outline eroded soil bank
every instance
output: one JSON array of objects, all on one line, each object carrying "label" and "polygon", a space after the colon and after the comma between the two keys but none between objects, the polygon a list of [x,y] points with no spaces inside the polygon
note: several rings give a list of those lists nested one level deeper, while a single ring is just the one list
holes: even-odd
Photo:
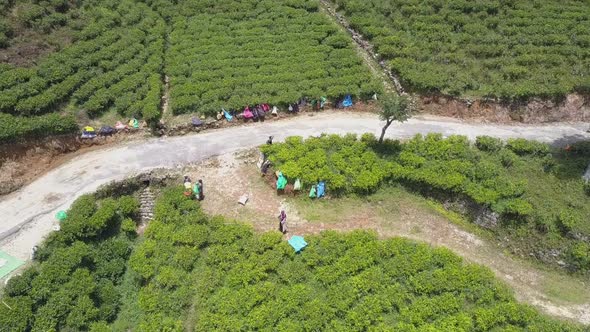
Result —
[{"label": "eroded soil bank", "polygon": [[472,101],[455,99],[450,97],[438,96],[424,96],[420,98],[420,108],[422,112],[430,114],[472,120],[481,120],[499,123],[526,123],[530,124],[537,123],[590,121],[590,97],[577,94],[570,94],[565,99],[558,101],[535,99],[527,102],[517,103],[505,103],[480,99]]}]

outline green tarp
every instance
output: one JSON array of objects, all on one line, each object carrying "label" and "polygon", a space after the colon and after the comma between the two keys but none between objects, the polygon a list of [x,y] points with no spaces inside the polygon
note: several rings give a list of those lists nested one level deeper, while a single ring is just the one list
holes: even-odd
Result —
[{"label": "green tarp", "polygon": [[67,218],[67,214],[66,212],[62,210],[63,211],[59,211],[56,215],[56,219],[60,221],[60,222],[65,220]]},{"label": "green tarp", "polygon": [[283,190],[287,184],[287,179],[282,175],[284,174],[280,173],[279,174],[277,182],[277,190]]},{"label": "green tarp", "polygon": [[2,251],[0,251],[0,279],[3,278],[11,272],[23,264],[24,262],[21,261],[13,257]]},{"label": "green tarp", "polygon": [[315,186],[312,186],[312,187],[309,193],[309,197],[312,198],[316,198],[316,190]]}]

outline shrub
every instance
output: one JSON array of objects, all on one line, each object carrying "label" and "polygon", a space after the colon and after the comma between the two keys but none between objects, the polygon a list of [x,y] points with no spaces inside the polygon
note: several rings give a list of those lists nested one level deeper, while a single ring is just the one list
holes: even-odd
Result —
[{"label": "shrub", "polygon": [[577,211],[573,209],[569,209],[560,211],[557,217],[557,226],[559,227],[563,234],[567,234],[573,231],[577,231],[583,223],[583,216]]},{"label": "shrub", "polygon": [[530,203],[525,200],[518,198],[513,199],[502,201],[495,205],[494,208],[497,211],[506,215],[520,218],[528,216],[533,212],[533,207]]},{"label": "shrub", "polygon": [[590,141],[579,141],[581,142],[576,142],[571,145],[570,147],[570,151],[578,155],[585,156],[590,156]]},{"label": "shrub", "polygon": [[120,234],[118,223],[120,219],[136,210],[137,203],[131,196],[123,196],[117,201],[110,199],[97,200],[93,195],[83,195],[74,202],[68,211],[68,218],[63,222],[61,231],[51,233],[38,250],[32,266],[24,270],[20,276],[12,278],[6,286],[2,300],[14,308],[7,313],[3,311],[6,306],[0,306],[0,323],[11,330],[88,330],[97,321],[112,322],[116,317],[119,309],[121,296],[116,286],[121,283],[133,243],[130,239]]},{"label": "shrub", "polygon": [[16,141],[16,140],[29,137],[41,137],[71,133],[77,131],[78,127],[73,116],[62,116],[58,114],[51,114],[35,117],[17,117],[4,113],[0,113],[0,142],[4,143]]},{"label": "shrub", "polygon": [[547,144],[534,141],[530,141],[522,138],[515,139],[508,139],[507,144],[507,148],[519,155],[523,156],[524,155],[543,156],[549,153],[549,147]]},{"label": "shrub", "polygon": [[[336,25],[316,10],[308,11],[310,7],[317,7],[317,1],[281,0],[276,6],[268,7],[268,3],[249,1],[238,6],[243,15],[236,17],[235,2],[216,2],[206,11],[193,8],[181,12],[184,22],[176,21],[170,34],[170,46],[166,56],[167,70],[171,78],[170,91],[170,105],[174,114],[197,112],[204,114],[214,114],[223,108],[241,110],[245,105],[263,103],[282,105],[293,103],[306,95],[312,101],[324,96],[335,101],[347,94],[357,98],[369,99],[373,94],[382,92],[383,84],[374,79],[355,52],[349,36],[338,30]],[[242,28],[253,23],[255,29],[258,38],[252,38],[251,31]],[[197,24],[193,22],[208,22],[205,24]],[[266,52],[272,48],[275,52]],[[294,54],[293,49],[300,50]]]},{"label": "shrub", "polygon": [[477,136],[476,139],[476,145],[479,150],[487,152],[496,152],[501,150],[503,146],[503,143],[501,139],[488,136]]},{"label": "shrub", "polygon": [[511,150],[507,149],[504,149],[500,150],[499,155],[501,163],[504,167],[508,168],[512,166],[518,161],[518,156]]},{"label": "shrub", "polygon": [[127,218],[123,220],[121,224],[121,231],[130,234],[134,234],[136,230],[137,225],[136,224],[132,219],[128,218]]},{"label": "shrub", "polygon": [[[574,71],[563,71],[585,61],[584,51],[590,44],[587,29],[579,27],[578,21],[583,17],[590,17],[590,9],[581,2],[569,2],[561,5],[559,13],[554,13],[555,2],[546,1],[541,4],[509,1],[491,2],[482,5],[461,1],[376,1],[367,6],[357,0],[336,0],[337,10],[342,12],[353,28],[366,37],[377,50],[380,58],[391,66],[407,89],[425,93],[440,93],[450,95],[481,96],[511,100],[526,100],[535,96],[543,98],[563,98],[567,93],[588,91],[588,79],[590,69],[585,68]],[[550,33],[539,27],[550,22],[556,28]],[[454,46],[458,39],[466,47],[459,49]],[[559,80],[547,81],[545,77],[560,77]],[[571,33],[576,33],[576,38],[570,38]],[[477,16],[478,24],[472,22]]]},{"label": "shrub", "polygon": [[554,170],[558,165],[558,164],[556,160],[551,154],[548,154],[543,157],[542,162],[543,170],[546,172],[550,172]]},{"label": "shrub", "polygon": [[292,137],[287,139],[284,144],[278,144],[262,147],[263,151],[274,164],[276,169],[281,171],[290,182],[294,182],[299,177],[307,190],[319,181],[326,181],[328,191],[335,195],[354,192],[359,193],[367,193],[376,190],[379,186],[388,176],[388,164],[382,160],[361,141],[358,141],[354,135],[342,137],[334,135],[318,137],[303,141],[300,137]]},{"label": "shrub", "polygon": [[590,267],[590,245],[586,243],[582,242],[576,242],[569,250],[569,256],[570,260],[573,264],[578,270],[588,270]]}]

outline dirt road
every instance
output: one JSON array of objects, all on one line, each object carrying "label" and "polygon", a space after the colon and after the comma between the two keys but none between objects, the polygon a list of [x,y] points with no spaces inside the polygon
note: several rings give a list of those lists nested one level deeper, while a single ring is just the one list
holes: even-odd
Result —
[{"label": "dirt road", "polygon": [[[54,216],[57,211],[65,209],[81,194],[95,191],[100,185],[116,180],[120,180],[136,173],[159,167],[172,167],[263,144],[268,135],[274,135],[277,141],[293,135],[307,136],[318,135],[323,132],[341,134],[350,132],[359,133],[371,132],[378,134],[381,124],[374,114],[324,113],[313,116],[296,117],[291,120],[265,123],[241,127],[232,127],[195,135],[147,140],[104,149],[82,155],[51,171],[24,188],[3,198],[0,202],[0,249],[17,258],[27,261],[33,246],[39,243],[57,224]],[[392,124],[387,135],[392,138],[407,138],[419,133],[439,132],[444,135],[461,134],[473,139],[478,135],[489,135],[502,138],[521,137],[559,144],[590,138],[585,124],[554,123],[549,126],[537,125],[521,125],[517,126],[468,123],[446,118],[422,117],[413,119],[403,124]]]}]

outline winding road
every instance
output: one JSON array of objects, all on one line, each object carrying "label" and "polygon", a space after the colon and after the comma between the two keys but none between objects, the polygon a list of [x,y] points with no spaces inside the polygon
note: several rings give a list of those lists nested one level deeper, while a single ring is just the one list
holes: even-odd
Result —
[{"label": "winding road", "polygon": [[[58,224],[54,217],[57,211],[67,208],[80,195],[94,191],[104,184],[156,168],[171,168],[263,144],[269,135],[274,135],[277,142],[288,136],[299,135],[305,137],[318,135],[322,133],[335,134],[372,132],[379,134],[382,124],[373,113],[326,112],[309,116],[304,115],[286,120],[230,127],[186,136],[150,139],[122,144],[79,155],[70,161],[50,171],[22,189],[0,199],[0,250],[23,261],[28,260],[34,246],[40,243]],[[504,125],[461,122],[455,119],[427,116],[420,116],[403,123],[394,123],[387,132],[388,138],[408,138],[420,133],[424,134],[432,132],[441,133],[445,136],[456,134],[464,135],[472,140],[479,135],[489,135],[504,139],[520,137],[537,140],[557,145],[565,145],[572,142],[590,138],[590,134],[586,132],[587,123],[553,123],[549,125]],[[524,300],[556,316],[573,319],[586,324],[590,324],[590,303],[579,304],[559,303],[544,298],[543,290],[534,290],[539,293],[530,298],[519,296]]]},{"label": "winding road", "polygon": [[[168,167],[199,161],[212,156],[257,146],[265,142],[268,135],[274,135],[277,141],[293,135],[310,136],[325,133],[335,134],[372,132],[378,134],[381,124],[375,115],[364,113],[329,112],[308,116],[301,116],[287,120],[224,128],[203,133],[171,138],[157,138],[120,145],[84,154],[52,170],[20,190],[3,198],[0,202],[0,250],[23,261],[29,259],[32,247],[38,244],[57,224],[54,216],[57,211],[67,208],[80,195],[94,191],[101,185],[116,180],[121,180],[134,174],[155,168]],[[586,123],[554,123],[550,125],[507,125],[468,123],[448,118],[424,116],[412,119],[405,123],[393,123],[386,135],[391,138],[407,138],[419,133],[437,132],[446,136],[454,134],[465,135],[472,139],[479,135],[487,135],[503,138],[519,137],[563,145],[571,141],[590,139],[590,134],[585,132]]]}]

